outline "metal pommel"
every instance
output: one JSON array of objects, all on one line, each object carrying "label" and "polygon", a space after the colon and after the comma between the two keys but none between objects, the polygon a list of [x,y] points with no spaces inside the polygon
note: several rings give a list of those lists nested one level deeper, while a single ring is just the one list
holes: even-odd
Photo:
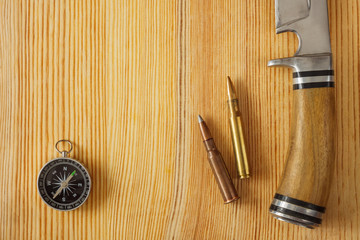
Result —
[{"label": "metal pommel", "polygon": [[273,201],[270,207],[270,212],[276,219],[287,222],[302,226],[308,228],[312,229],[319,226],[322,221],[322,216],[325,212],[325,207],[318,206],[313,204],[282,195],[277,193],[274,197]]}]

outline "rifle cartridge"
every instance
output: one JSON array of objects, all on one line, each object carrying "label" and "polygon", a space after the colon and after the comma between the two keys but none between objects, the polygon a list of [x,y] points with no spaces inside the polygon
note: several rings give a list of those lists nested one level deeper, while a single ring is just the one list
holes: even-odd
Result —
[{"label": "rifle cartridge", "polygon": [[221,154],[218,150],[216,146],[213,138],[206,124],[199,114],[198,119],[199,125],[205,147],[208,154],[208,158],[209,162],[217,183],[225,204],[230,203],[239,199],[238,194],[234,186],[229,173],[224,162]]},{"label": "rifle cartridge", "polygon": [[242,124],[239,107],[238,99],[232,82],[230,78],[231,77],[227,77],[227,82],[228,102],[230,113],[230,117],[229,119],[234,153],[237,167],[238,173],[241,179],[248,178],[250,177],[248,162],[246,151],[245,141],[244,137]]}]

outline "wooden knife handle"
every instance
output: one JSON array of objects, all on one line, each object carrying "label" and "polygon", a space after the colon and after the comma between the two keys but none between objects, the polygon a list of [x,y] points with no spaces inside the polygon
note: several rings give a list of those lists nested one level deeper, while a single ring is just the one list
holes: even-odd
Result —
[{"label": "wooden knife handle", "polygon": [[293,93],[293,104],[290,142],[290,146],[288,151],[287,160],[280,185],[276,193],[321,206],[325,206],[328,199],[335,157],[335,135],[336,131],[335,116],[335,89],[332,87],[316,88],[296,90]]},{"label": "wooden knife handle", "polygon": [[325,210],[326,203],[328,199],[332,177],[335,157],[335,136],[336,132],[335,111],[335,90],[334,87],[314,88],[294,90],[293,95],[293,101],[290,144],[287,156],[287,161],[280,184],[269,211],[277,218],[300,225],[307,227],[312,228],[321,224],[321,218]]}]

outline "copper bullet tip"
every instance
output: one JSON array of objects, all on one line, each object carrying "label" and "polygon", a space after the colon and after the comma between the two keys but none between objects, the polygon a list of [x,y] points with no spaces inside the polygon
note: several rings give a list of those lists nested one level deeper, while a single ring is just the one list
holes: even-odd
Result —
[{"label": "copper bullet tip", "polygon": [[200,123],[204,121],[202,117],[200,116],[202,115],[198,115],[198,122]]},{"label": "copper bullet tip", "polygon": [[227,78],[227,88],[228,96],[230,101],[234,99],[237,99],[235,89],[233,84],[229,76]]}]

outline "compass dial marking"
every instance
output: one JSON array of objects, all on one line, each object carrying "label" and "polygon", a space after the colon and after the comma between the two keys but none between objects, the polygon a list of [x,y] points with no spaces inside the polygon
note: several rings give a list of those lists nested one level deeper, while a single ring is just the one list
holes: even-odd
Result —
[{"label": "compass dial marking", "polygon": [[48,205],[56,209],[65,211],[77,208],[85,202],[89,194],[91,186],[91,179],[86,169],[77,161],[69,158],[58,158],[47,163],[39,173],[38,182],[38,190],[41,197]]}]

